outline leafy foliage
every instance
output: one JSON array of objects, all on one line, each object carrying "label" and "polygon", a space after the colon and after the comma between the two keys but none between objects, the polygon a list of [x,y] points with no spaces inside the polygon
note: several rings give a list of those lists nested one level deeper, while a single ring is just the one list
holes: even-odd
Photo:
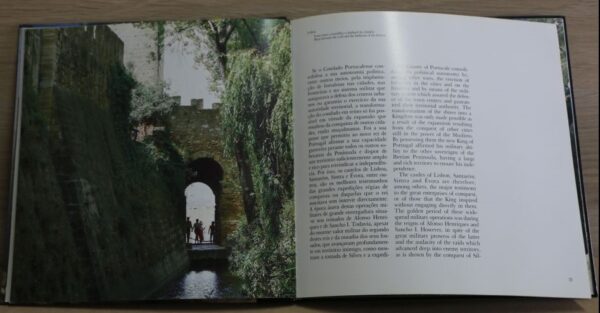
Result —
[{"label": "leafy foliage", "polygon": [[273,89],[272,81],[267,72],[265,60],[257,56],[255,51],[249,50],[237,54],[233,59],[225,91],[222,97],[223,105],[221,109],[222,121],[226,153],[232,154],[236,143],[243,142],[251,149],[265,139],[265,132],[266,128],[264,124],[266,118],[265,113]]},{"label": "leafy foliage", "polygon": [[[117,134],[120,138],[119,142],[126,153],[130,165],[122,164],[116,173],[127,173],[131,179],[148,180],[149,176],[153,176],[165,183],[169,190],[168,194],[172,196],[171,203],[178,208],[185,208],[185,200],[181,191],[185,189],[184,182],[185,164],[180,152],[171,140],[168,133],[168,129],[164,131],[155,131],[153,135],[148,137],[141,143],[131,140],[130,131],[132,124],[146,123],[150,124],[162,121],[171,111],[177,103],[166,94],[164,85],[153,86],[149,87],[138,83],[122,65],[118,64],[112,67],[109,87],[107,91],[112,104],[110,107]],[[132,163],[137,168],[132,168]]]},{"label": "leafy foliage", "polygon": [[[132,124],[146,123],[150,124],[163,121],[177,103],[166,94],[164,84],[150,87],[138,83],[122,65],[118,64],[112,67],[109,87],[107,91],[112,104],[110,108],[117,133],[120,138],[119,142],[126,154],[131,165],[121,164],[118,173],[127,173],[131,179],[148,180],[150,175],[162,181],[169,190],[167,194],[172,195],[171,204],[178,208],[185,208],[185,200],[181,191],[185,189],[184,182],[185,165],[181,153],[169,137],[169,130],[161,131],[155,131],[152,136],[147,136],[141,144],[130,139],[130,131]],[[133,163],[136,168],[132,168]]]},{"label": "leafy foliage", "polygon": [[294,208],[291,200],[285,204],[281,212],[280,237],[272,238],[261,228],[260,223],[247,224],[244,220],[240,221],[240,225],[231,237],[233,248],[230,266],[236,276],[242,278],[242,287],[250,296],[259,297],[295,297],[295,251],[294,228]]},{"label": "leafy foliage", "polygon": [[143,84],[138,84],[135,89],[133,89],[132,94],[130,118],[133,123],[138,124],[149,124],[156,125],[163,124],[166,118],[178,104],[176,100],[169,96],[166,92],[167,87],[165,83],[158,83],[160,84],[148,86]]},{"label": "leafy foliage", "polygon": [[223,83],[227,76],[229,54],[238,51],[252,49],[263,51],[268,47],[269,37],[269,30],[284,21],[257,19],[230,19],[216,18],[208,20],[204,19],[194,20],[163,22],[150,22],[136,23],[137,27],[156,30],[159,50],[166,46],[168,47],[177,42],[182,43],[184,47],[191,46],[197,63],[202,64],[211,72],[211,87],[214,91],[223,92]]},{"label": "leafy foliage", "polygon": [[293,296],[295,288],[294,238],[292,148],[291,76],[289,43],[290,33],[287,24],[276,28],[269,36],[271,45],[265,53],[255,49],[242,50],[229,55],[228,73],[222,98],[221,119],[226,153],[234,153],[237,145],[243,144],[246,155],[252,165],[253,187],[256,194],[258,218],[250,221],[242,220],[236,232],[229,237],[229,244],[232,248],[231,267],[235,274],[243,278],[245,290],[252,296],[261,297],[278,297]]},{"label": "leafy foliage", "polygon": [[293,124],[292,99],[292,82],[291,63],[290,30],[286,26],[274,39],[270,49],[271,63],[270,70],[275,85],[273,89],[278,90],[277,99],[274,106],[268,126],[272,139],[270,150],[274,152],[277,156],[275,165],[279,180],[286,183],[281,185],[282,189],[286,196],[293,199],[293,129],[291,125]]}]

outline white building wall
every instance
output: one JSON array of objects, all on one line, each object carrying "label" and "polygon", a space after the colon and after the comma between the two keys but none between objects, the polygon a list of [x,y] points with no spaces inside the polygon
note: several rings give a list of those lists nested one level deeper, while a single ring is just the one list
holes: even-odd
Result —
[{"label": "white building wall", "polygon": [[119,37],[124,42],[124,64],[130,70],[137,81],[147,85],[153,85],[162,80],[169,85],[168,93],[172,96],[181,96],[181,105],[190,105],[192,99],[202,99],[204,108],[211,109],[214,103],[219,103],[220,96],[210,90],[211,74],[203,64],[196,63],[195,56],[206,51],[200,51],[196,49],[208,49],[204,47],[198,47],[184,37],[176,40],[174,36],[167,31],[165,36],[161,62],[151,57],[152,53],[156,54],[157,49],[156,36],[156,31],[149,28],[139,28],[130,23],[108,25]]},{"label": "white building wall", "polygon": [[137,81],[147,85],[156,85],[162,78],[163,62],[159,62],[154,58],[150,57],[152,52],[156,55],[157,50],[156,31],[149,28],[139,28],[130,23],[125,23],[121,24],[113,24],[108,26],[115,32],[124,43],[124,51],[123,62],[126,67],[132,72],[134,77]]}]

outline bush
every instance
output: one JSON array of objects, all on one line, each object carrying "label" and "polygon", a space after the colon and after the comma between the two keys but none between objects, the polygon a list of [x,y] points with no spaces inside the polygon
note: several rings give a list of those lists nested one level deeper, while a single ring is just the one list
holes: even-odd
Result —
[{"label": "bush", "polygon": [[230,235],[228,244],[232,249],[230,260],[230,266],[234,274],[242,279],[242,289],[251,297],[295,297],[295,257],[294,212],[293,202],[291,200],[285,203],[279,220],[280,236],[276,238],[271,238],[268,232],[263,229],[258,221],[248,224],[242,220],[236,231]]}]

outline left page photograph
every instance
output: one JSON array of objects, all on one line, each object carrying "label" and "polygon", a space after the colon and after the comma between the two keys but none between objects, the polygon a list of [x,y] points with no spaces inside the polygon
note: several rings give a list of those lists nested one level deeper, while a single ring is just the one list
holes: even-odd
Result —
[{"label": "left page photograph", "polygon": [[289,22],[282,19],[212,19],[202,20],[35,27],[21,28],[12,185],[11,237],[5,299],[9,303],[74,303],[190,299],[243,300],[295,297],[295,259],[292,150],[292,101]]}]

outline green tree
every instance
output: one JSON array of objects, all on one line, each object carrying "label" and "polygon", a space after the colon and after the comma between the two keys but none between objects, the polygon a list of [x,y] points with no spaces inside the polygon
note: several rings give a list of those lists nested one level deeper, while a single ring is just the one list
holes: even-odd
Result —
[{"label": "green tree", "polygon": [[178,104],[178,102],[167,94],[167,88],[166,84],[162,83],[150,86],[138,83],[132,93],[130,120],[133,124],[154,125],[158,125],[165,124],[165,119],[173,110]]},{"label": "green tree", "polygon": [[223,127],[224,140],[227,153],[235,154],[239,151],[245,151],[246,161],[250,167],[255,194],[256,206],[255,217],[242,222],[230,239],[232,246],[232,268],[237,275],[243,278],[246,290],[253,296],[293,296],[294,284],[294,260],[292,142],[291,77],[289,41],[290,37],[289,26],[278,26],[270,36],[270,47],[264,52],[255,49],[251,49],[230,53],[227,79],[222,97],[221,120]]}]

